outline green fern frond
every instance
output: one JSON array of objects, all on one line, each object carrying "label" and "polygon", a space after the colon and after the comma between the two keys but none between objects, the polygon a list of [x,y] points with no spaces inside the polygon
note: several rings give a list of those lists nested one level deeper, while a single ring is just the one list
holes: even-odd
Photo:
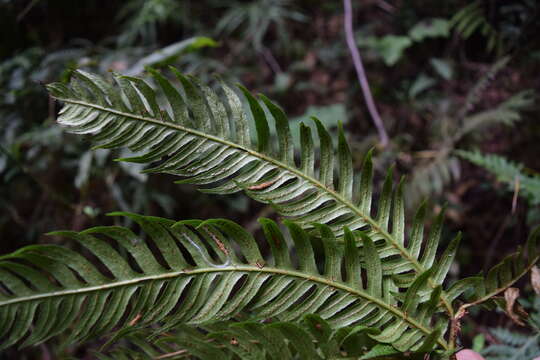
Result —
[{"label": "green fern frond", "polygon": [[[369,336],[380,333],[379,329],[362,326],[332,329],[327,322],[315,315],[306,315],[301,323],[280,322],[267,324],[256,322],[224,323],[198,328],[183,326],[170,333],[155,337],[148,331],[135,333],[124,338],[128,345],[119,346],[106,354],[99,354],[99,359],[144,359],[169,358],[195,358],[203,360],[224,359],[228,358],[251,360],[268,359],[283,360],[306,359],[340,359],[367,358],[378,344]],[[387,351],[392,350],[397,359],[400,353],[387,345]],[[429,342],[425,349],[430,347]]]},{"label": "green fern frond", "polygon": [[498,124],[502,124],[510,126],[522,119],[522,111],[530,107],[534,102],[534,92],[526,90],[518,93],[497,105],[494,109],[485,110],[470,115],[465,118],[461,126],[456,133],[455,138],[459,139],[465,135],[477,130]]},{"label": "green fern frond", "polygon": [[467,278],[461,280],[457,282],[449,289],[449,293],[452,293],[458,289],[465,287],[475,289],[468,303],[461,306],[460,310],[464,310],[472,306],[480,304],[490,304],[493,306],[499,306],[497,297],[530,271],[540,258],[540,253],[538,249],[538,239],[540,235],[540,226],[532,231],[524,247],[506,257],[499,263],[491,268],[485,277],[480,276]]},{"label": "green fern frond", "polygon": [[[304,229],[313,229],[313,223],[327,224],[340,239],[345,227],[355,230],[363,229],[375,243],[379,256],[383,261],[383,274],[402,275],[401,285],[410,284],[414,278],[410,273],[420,274],[432,267],[440,238],[443,215],[439,216],[427,240],[423,239],[423,220],[424,210],[420,209],[413,225],[413,235],[406,243],[403,192],[401,183],[393,192],[392,173],[388,173],[379,199],[377,214],[373,216],[371,153],[366,157],[359,183],[354,183],[351,153],[342,129],[339,133],[336,162],[331,137],[322,124],[314,118],[320,141],[320,166],[316,173],[314,145],[309,126],[301,125],[301,164],[297,166],[287,118],[280,108],[261,94],[260,99],[274,119],[279,142],[275,150],[270,138],[270,125],[261,103],[244,88],[240,87],[249,106],[244,108],[241,98],[226,84],[221,85],[221,96],[194,78],[188,78],[172,69],[184,89],[185,97],[156,71],[149,70],[164,95],[164,110],[158,105],[158,93],[141,79],[114,75],[118,88],[98,77],[81,71],[76,71],[70,87],[58,83],[47,85],[51,95],[65,104],[57,121],[75,134],[93,134],[100,148],[127,147],[144,155],[120,160],[142,163],[162,162],[147,172],[163,172],[185,177],[178,182],[214,186],[201,190],[209,193],[226,194],[243,190],[252,199],[275,206],[280,214],[291,218]],[[257,143],[252,145],[247,119],[250,115],[255,119]],[[442,304],[451,315],[452,306],[442,292]],[[432,290],[441,283],[429,278],[428,283]],[[334,162],[339,170],[339,179],[334,178]]]},{"label": "green fern frond", "polygon": [[536,205],[540,203],[540,176],[533,174],[528,174],[523,171],[525,165],[513,162],[503,157],[493,154],[483,154],[478,151],[468,151],[458,150],[455,154],[487,170],[496,176],[497,180],[508,184],[510,190],[514,191],[516,181],[519,181],[519,190],[528,200],[531,204]]},{"label": "green fern frond", "polygon": [[489,69],[485,72],[468,92],[465,101],[463,105],[458,113],[458,118],[463,119],[467,113],[469,113],[473,108],[481,99],[486,90],[499,73],[503,70],[510,61],[511,57],[506,56],[499,59],[490,65]]},{"label": "green fern frond", "polygon": [[460,165],[458,159],[454,156],[451,153],[456,143],[462,139],[465,135],[478,133],[481,129],[485,129],[495,125],[502,124],[509,126],[522,119],[522,112],[528,108],[533,104],[535,94],[531,91],[522,91],[512,96],[508,99],[502,102],[492,109],[477,112],[467,116],[466,106],[473,106],[468,101],[474,101],[468,98],[466,103],[458,115],[458,120],[463,119],[460,121],[455,121],[451,124],[453,133],[447,140],[449,139],[436,154],[433,160],[420,165],[415,169],[410,183],[408,184],[409,204],[416,205],[421,199],[434,194],[441,194],[445,186],[453,181],[457,181],[460,177]]},{"label": "green fern frond", "polygon": [[152,325],[155,332],[163,332],[181,325],[201,325],[234,318],[241,313],[253,320],[272,318],[281,321],[298,321],[306,314],[315,313],[334,327],[361,325],[379,329],[380,333],[370,335],[375,341],[390,344],[399,350],[415,350],[434,345],[444,349],[449,348],[443,337],[445,321],[435,323],[441,286],[432,291],[424,291],[429,274],[438,281],[446,272],[455,249],[445,253],[435,267],[417,277],[407,290],[394,287],[392,278],[383,276],[383,265],[370,238],[362,234],[363,251],[360,257],[352,232],[345,228],[345,247],[338,247],[334,235],[327,225],[316,225],[324,247],[324,268],[319,271],[315,259],[315,252],[308,233],[292,222],[285,222],[295,246],[290,253],[285,237],[273,221],[265,219],[261,221],[272,256],[265,260],[254,238],[238,225],[228,220],[186,221],[176,222],[160,218],[124,213],[113,213],[127,216],[137,223],[147,236],[145,240],[123,227],[96,227],[80,232],[63,231],[53,233],[75,239],[85,250],[77,251],[53,245],[29,246],[0,258],[0,348],[4,349],[17,343],[23,346],[37,344],[69,330],[69,335],[65,343],[79,342],[131,326],[144,327]]},{"label": "green fern frond", "polygon": [[414,171],[407,190],[409,204],[413,205],[417,204],[424,198],[434,195],[440,195],[443,191],[446,185],[459,179],[461,175],[461,168],[458,159],[454,156],[448,156],[446,152],[441,152],[438,157],[424,165],[418,166]]},{"label": "green fern frond", "polygon": [[498,33],[488,21],[485,16],[481,1],[473,1],[468,5],[459,10],[450,20],[449,24],[459,35],[465,39],[468,39],[472,34],[479,32],[488,39],[486,47],[488,51],[492,51],[495,49],[501,50],[503,44],[501,37]]}]

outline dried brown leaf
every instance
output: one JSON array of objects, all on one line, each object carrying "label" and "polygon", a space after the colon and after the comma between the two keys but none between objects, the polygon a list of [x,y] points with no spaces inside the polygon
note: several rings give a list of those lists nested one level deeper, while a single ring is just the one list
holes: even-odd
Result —
[{"label": "dried brown leaf", "polygon": [[509,317],[518,325],[525,326],[525,323],[521,320],[528,315],[525,311],[516,301],[519,298],[520,292],[518,288],[509,287],[504,293],[504,297],[506,302],[506,312]]},{"label": "dried brown leaf", "polygon": [[533,266],[531,270],[531,283],[534,290],[536,294],[540,294],[540,270],[537,266]]}]

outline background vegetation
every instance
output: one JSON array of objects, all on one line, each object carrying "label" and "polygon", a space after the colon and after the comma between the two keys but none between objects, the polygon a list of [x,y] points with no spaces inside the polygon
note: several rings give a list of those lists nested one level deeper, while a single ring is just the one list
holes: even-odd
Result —
[{"label": "background vegetation", "polygon": [[[336,128],[339,120],[346,125],[357,168],[368,149],[379,143],[364,102],[344,38],[342,2],[338,1],[295,0],[218,1],[144,0],[75,1],[65,0],[0,0],[0,27],[3,35],[0,51],[0,253],[10,252],[26,244],[51,242],[41,234],[56,229],[79,230],[97,224],[110,224],[115,220],[103,215],[109,211],[122,210],[178,219],[224,217],[235,220],[252,231],[259,231],[258,216],[275,216],[270,208],[248,200],[245,196],[210,197],[189,187],[174,185],[172,179],[164,175],[144,175],[136,166],[108,161],[121,155],[102,150],[90,153],[84,139],[64,133],[54,123],[57,105],[49,99],[42,84],[59,80],[67,82],[72,69],[79,68],[103,74],[112,71],[141,76],[145,65],[164,67],[170,64],[210,82],[214,73],[245,84],[252,92],[263,92],[280,104],[297,124],[315,113],[328,126]],[[436,213],[447,202],[446,244],[458,228],[466,234],[452,274],[455,278],[474,274],[488,268],[523,242],[531,226],[540,223],[540,183],[536,169],[540,169],[540,131],[537,95],[533,90],[540,88],[539,7],[534,0],[490,1],[393,1],[376,0],[354,2],[355,38],[361,52],[373,95],[391,142],[384,148],[376,147],[374,162],[380,180],[389,166],[395,163],[398,175],[406,175],[412,206],[426,198]],[[538,330],[514,325],[506,316],[474,312],[464,323],[464,345],[481,347],[503,343],[503,332],[490,330],[495,326],[530,336]],[[20,356],[48,358],[46,347]],[[524,306],[533,307],[533,291],[521,295]],[[87,348],[72,349],[74,356],[87,357]],[[481,158],[487,153],[499,156]]]}]

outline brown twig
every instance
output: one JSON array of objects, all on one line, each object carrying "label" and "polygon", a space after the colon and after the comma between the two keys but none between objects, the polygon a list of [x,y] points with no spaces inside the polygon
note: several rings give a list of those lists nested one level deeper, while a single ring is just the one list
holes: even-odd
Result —
[{"label": "brown twig", "polygon": [[154,359],[158,360],[159,359],[164,359],[173,357],[186,354],[188,353],[188,350],[184,349],[182,349],[177,351],[169,353],[168,353],[155,357]]},{"label": "brown twig", "polygon": [[389,139],[376,106],[373,99],[363,65],[359,51],[354,38],[352,18],[352,6],[350,0],[344,0],[344,13],[345,19],[344,23],[345,29],[346,41],[353,60],[359,83],[360,83],[364,98],[366,104],[371,117],[379,135],[381,146],[385,148],[389,141]]},{"label": "brown twig", "polygon": [[517,206],[518,197],[520,189],[520,179],[518,175],[515,176],[514,185],[514,193],[513,195],[511,212],[513,214],[515,214],[515,213]]},{"label": "brown twig", "polygon": [[396,11],[396,7],[383,0],[377,0],[376,3],[377,6],[383,10],[389,13],[393,13]]},{"label": "brown twig", "polygon": [[272,53],[268,48],[264,47],[263,46],[260,52],[260,53],[270,68],[275,74],[279,74],[283,72],[281,68],[281,67]]},{"label": "brown twig", "polygon": [[40,0],[32,0],[31,2],[27,4],[27,5],[18,15],[16,19],[17,23],[21,21],[27,14]]}]

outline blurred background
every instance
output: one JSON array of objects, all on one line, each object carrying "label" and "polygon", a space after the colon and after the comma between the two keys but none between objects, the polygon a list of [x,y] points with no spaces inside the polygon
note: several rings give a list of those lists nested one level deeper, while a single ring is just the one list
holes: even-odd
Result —
[{"label": "blurred background", "polygon": [[[425,198],[434,217],[447,204],[445,242],[460,229],[465,235],[453,273],[454,278],[475,274],[491,266],[524,242],[532,226],[540,224],[540,132],[538,94],[540,83],[540,6],[535,0],[427,1],[353,0],[354,41],[361,54],[371,91],[391,142],[382,148],[362,95],[344,33],[344,11],[342,1],[296,0],[257,0],[251,1],[189,0],[0,0],[0,244],[0,253],[6,253],[24,245],[63,240],[46,238],[43,233],[59,229],[80,230],[88,226],[113,224],[106,212],[121,210],[177,219],[223,217],[237,221],[253,232],[258,232],[258,216],[276,217],[270,208],[238,195],[216,197],[199,193],[194,187],[174,185],[172,176],[140,174],[141,167],[111,161],[126,154],[104,150],[91,151],[88,140],[64,133],[54,122],[59,106],[50,99],[42,85],[54,81],[68,82],[72,70],[80,68],[107,76],[110,70],[125,74],[143,76],[145,65],[166,69],[170,64],[211,84],[216,73],[232,82],[241,82],[254,92],[263,92],[286,110],[294,133],[298,124],[314,114],[335,132],[339,121],[344,123],[358,171],[365,152],[374,146],[377,182],[394,163],[397,177],[406,175],[409,218]],[[482,313],[472,316],[465,326],[465,345],[478,347],[502,341],[489,330],[498,325],[528,334],[530,329],[515,330],[506,317]],[[523,295],[524,306],[533,307],[531,293]],[[79,348],[79,357],[87,353]]]}]

